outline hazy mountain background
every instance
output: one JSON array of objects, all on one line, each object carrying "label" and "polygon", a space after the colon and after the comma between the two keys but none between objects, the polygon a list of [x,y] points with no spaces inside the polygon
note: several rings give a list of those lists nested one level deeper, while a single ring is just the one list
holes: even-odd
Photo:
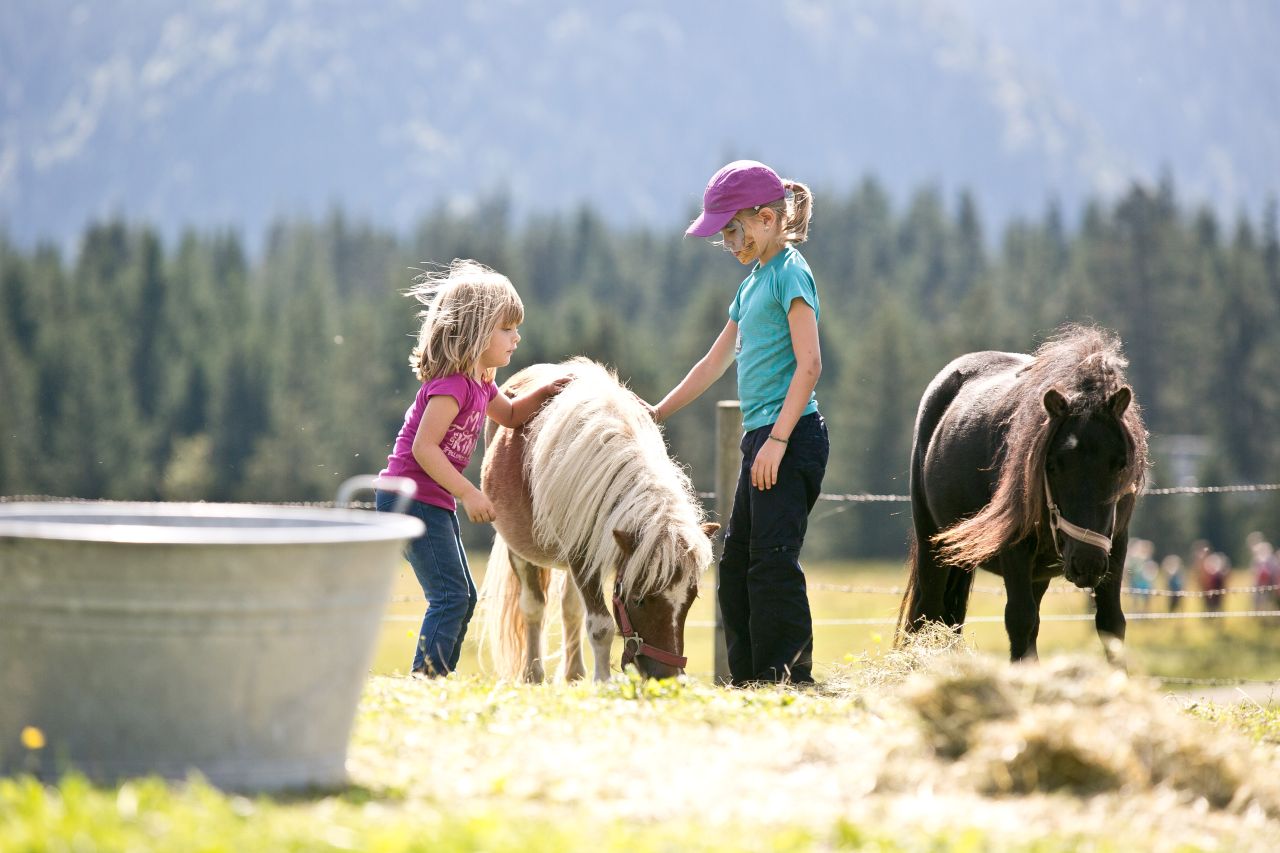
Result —
[{"label": "hazy mountain background", "polygon": [[383,225],[402,229],[443,204],[459,212],[494,192],[507,195],[515,212],[567,210],[586,201],[615,224],[678,228],[694,209],[707,176],[729,157],[754,156],[820,189],[848,190],[866,175],[875,175],[898,199],[929,183],[949,196],[967,186],[990,227],[1019,215],[1037,216],[1054,197],[1072,217],[1086,198],[1114,199],[1134,180],[1154,181],[1167,170],[1183,200],[1211,206],[1220,216],[1257,215],[1280,187],[1280,4],[1266,0],[1077,0],[1071,3],[919,0],[578,3],[560,2],[206,2],[25,0],[0,7],[0,225],[22,246],[44,239],[70,244],[91,219],[120,214],[173,234],[183,227],[234,227],[253,245],[275,217],[320,215],[333,206]]}]

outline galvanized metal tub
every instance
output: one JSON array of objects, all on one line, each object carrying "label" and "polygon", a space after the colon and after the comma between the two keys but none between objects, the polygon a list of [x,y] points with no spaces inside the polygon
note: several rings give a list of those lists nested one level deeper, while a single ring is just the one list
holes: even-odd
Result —
[{"label": "galvanized metal tub", "polygon": [[73,768],[99,781],[152,773],[179,779],[196,770],[215,785],[239,791],[342,785],[347,744],[404,541],[422,534],[421,522],[408,516],[342,509],[213,504],[83,503],[0,503],[0,774],[32,772],[48,778]]}]

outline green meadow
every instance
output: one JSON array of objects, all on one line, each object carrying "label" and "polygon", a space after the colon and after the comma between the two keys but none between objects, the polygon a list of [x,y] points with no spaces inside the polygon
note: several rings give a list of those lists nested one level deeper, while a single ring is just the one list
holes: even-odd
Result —
[{"label": "green meadow", "polygon": [[[0,778],[0,850],[9,853],[56,851],[316,851],[552,853],[790,851],[1271,851],[1280,832],[1280,702],[1181,699],[1168,695],[1167,685],[1141,675],[1227,680],[1280,678],[1280,651],[1274,619],[1131,620],[1128,675],[1107,665],[1090,621],[1045,621],[1039,665],[1009,667],[1002,624],[976,620],[959,642],[946,631],[927,632],[903,650],[892,644],[902,569],[890,564],[815,562],[809,565],[820,683],[815,689],[726,689],[712,685],[711,585],[696,603],[688,636],[689,677],[657,683],[619,672],[607,683],[514,684],[497,681],[477,670],[475,650],[469,643],[458,675],[437,681],[404,676],[422,609],[420,591],[407,565],[400,570],[373,671],[360,703],[347,760],[349,783],[337,789],[259,795],[220,791],[194,775],[184,782],[145,778],[100,786],[73,773],[44,783],[27,776]],[[971,601],[975,619],[998,619],[1004,601],[991,577],[982,577]],[[1086,615],[1087,597],[1062,585],[1046,597],[1045,615]],[[1242,572],[1225,608],[1252,608]],[[1201,613],[1200,598],[1183,605]]]},{"label": "green meadow", "polygon": [[1280,830],[1280,707],[1174,703],[1147,680],[1125,676],[1092,655],[1046,657],[1035,667],[1012,666],[952,642],[929,638],[918,647],[827,667],[827,681],[817,689],[724,689],[693,679],[647,682],[621,673],[605,684],[510,685],[472,674],[437,680],[375,674],[364,691],[348,756],[349,784],[338,789],[265,796],[219,792],[196,777],[180,783],[148,778],[96,786],[73,774],[47,785],[28,777],[0,778],[0,850],[10,853],[45,851],[316,851],[552,853],[790,851],[1270,851]]},{"label": "green meadow", "polygon": [[[891,646],[901,568],[884,564],[814,563],[809,566],[821,684],[815,689],[726,689],[712,686],[711,588],[697,601],[689,636],[690,678],[646,683],[626,672],[605,683],[527,685],[499,682],[477,671],[475,648],[468,646],[459,675],[435,681],[404,676],[421,612],[420,592],[408,567],[399,572],[371,679],[364,690],[348,755],[349,784],[338,789],[254,796],[220,791],[194,776],[182,783],[147,778],[97,786],[73,773],[49,784],[28,777],[0,778],[0,851],[61,851],[474,851],[556,853],[627,851],[987,851],[1270,850],[1280,823],[1280,704],[1171,699],[1160,682],[1109,668],[1089,622],[1045,622],[1039,665],[1008,666],[1002,625],[979,620],[958,643],[947,631],[928,633],[904,650]],[[1129,672],[1218,679],[1280,677],[1275,626],[1264,619],[1131,621]],[[1079,615],[1089,608],[1083,593],[1049,593],[1045,614]],[[971,606],[976,618],[997,617],[1004,601],[982,577]],[[1252,606],[1249,595],[1236,591],[1225,604],[1231,610]]]}]

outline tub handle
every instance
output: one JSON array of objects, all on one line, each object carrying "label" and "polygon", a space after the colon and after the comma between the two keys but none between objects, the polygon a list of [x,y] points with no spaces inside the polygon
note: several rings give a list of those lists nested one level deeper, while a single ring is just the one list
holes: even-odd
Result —
[{"label": "tub handle", "polygon": [[398,496],[393,506],[393,511],[399,513],[404,511],[416,494],[416,484],[411,478],[383,475],[358,475],[345,480],[338,488],[335,499],[335,505],[339,507],[349,507],[352,494],[366,490],[380,490],[397,492]]}]

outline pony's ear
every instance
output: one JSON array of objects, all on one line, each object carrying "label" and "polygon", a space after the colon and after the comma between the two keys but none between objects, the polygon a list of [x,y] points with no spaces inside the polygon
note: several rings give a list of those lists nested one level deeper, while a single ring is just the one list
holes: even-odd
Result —
[{"label": "pony's ear", "polygon": [[1121,418],[1132,401],[1132,389],[1128,386],[1122,386],[1108,400],[1107,405],[1116,418]]},{"label": "pony's ear", "polygon": [[1045,409],[1052,418],[1061,418],[1067,415],[1068,409],[1068,403],[1062,393],[1056,388],[1051,387],[1045,393],[1043,399],[1043,404]]},{"label": "pony's ear", "polygon": [[720,529],[721,525],[715,522],[707,522],[700,525],[703,531],[709,539],[713,538],[716,533]]},{"label": "pony's ear", "polygon": [[638,538],[636,534],[617,529],[614,529],[613,533],[615,540],[625,556],[630,557],[635,551],[638,544]]}]

